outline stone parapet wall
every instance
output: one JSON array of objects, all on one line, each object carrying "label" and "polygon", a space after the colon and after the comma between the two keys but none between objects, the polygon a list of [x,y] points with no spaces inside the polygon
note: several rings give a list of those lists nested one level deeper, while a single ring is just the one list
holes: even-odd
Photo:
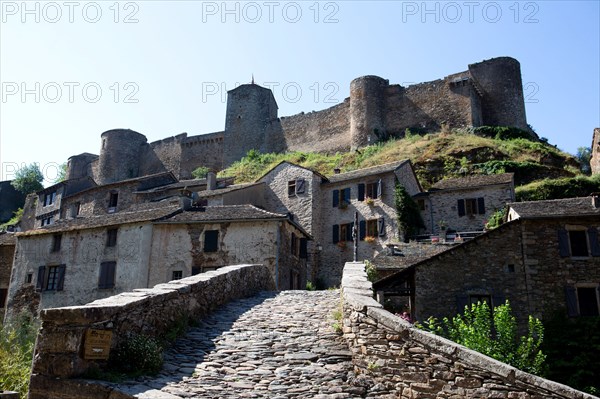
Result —
[{"label": "stone parapet wall", "polygon": [[387,391],[395,397],[410,398],[443,398],[480,397],[491,398],[594,398],[594,396],[576,390],[564,385],[535,376],[471,350],[446,339],[418,329],[402,319],[384,310],[380,304],[373,299],[372,284],[367,280],[364,263],[347,263],[344,269],[342,282],[343,318],[343,333],[352,352],[356,372],[362,374],[369,384],[380,384],[381,391]]},{"label": "stone parapet wall", "polygon": [[77,378],[93,367],[106,368],[107,362],[83,359],[85,333],[89,329],[112,330],[111,351],[131,333],[159,337],[167,332],[184,317],[199,318],[231,300],[249,296],[264,290],[274,290],[273,280],[267,268],[262,265],[236,265],[155,286],[150,289],[140,289],[95,301],[85,305],[44,310],[41,314],[42,325],[36,344],[29,395],[29,399],[56,398],[74,399],[83,397],[96,398],[112,398],[111,389],[102,388],[101,384],[82,382],[70,394],[63,389],[67,379]]}]

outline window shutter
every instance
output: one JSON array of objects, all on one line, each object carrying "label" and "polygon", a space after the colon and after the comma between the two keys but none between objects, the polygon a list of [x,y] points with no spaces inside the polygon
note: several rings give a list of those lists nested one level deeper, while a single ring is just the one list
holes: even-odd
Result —
[{"label": "window shutter", "polygon": [[385,219],[382,217],[378,219],[378,235],[380,236],[384,236],[386,235],[385,228]]},{"label": "window shutter", "polygon": [[568,257],[570,254],[568,235],[568,234],[567,230],[563,229],[559,229],[558,231],[559,251],[561,257]]},{"label": "window shutter", "polygon": [[309,241],[305,238],[300,238],[300,250],[299,257],[302,259],[306,259],[307,257],[307,241]]},{"label": "window shutter", "polygon": [[364,240],[366,235],[366,222],[365,220],[361,220],[359,223],[359,238],[360,240]]},{"label": "window shutter", "polygon": [[592,256],[596,257],[600,256],[600,245],[598,241],[598,232],[596,228],[592,227],[588,229],[588,235],[590,243],[591,251]]},{"label": "window shutter", "polygon": [[335,244],[339,242],[339,225],[333,225],[333,231],[332,229],[333,235],[332,234],[333,239],[333,243]]},{"label": "window shutter", "polygon": [[382,194],[383,184],[381,179],[379,179],[377,185],[377,198],[381,198]]},{"label": "window shutter", "polygon": [[353,241],[353,237],[352,235],[353,231],[354,223],[350,223],[347,225],[348,227],[346,230],[346,241]]},{"label": "window shutter", "polygon": [[39,291],[43,290],[44,286],[45,274],[46,267],[44,266],[40,266],[38,269],[38,274],[37,278],[36,289]]},{"label": "window shutter", "polygon": [[339,190],[333,190],[333,207],[338,207],[339,203]]},{"label": "window shutter", "polygon": [[301,194],[305,192],[305,179],[304,179],[301,178],[296,180],[296,194]]},{"label": "window shutter", "polygon": [[66,265],[63,264],[63,265],[58,266],[58,277],[56,289],[58,291],[62,291],[64,286],[64,281]]},{"label": "window shutter", "polygon": [[464,295],[460,295],[456,297],[457,309],[459,314],[460,314],[464,313],[466,305],[467,307],[468,305],[468,296]]},{"label": "window shutter", "polygon": [[113,288],[115,284],[116,264],[116,262],[110,262],[109,265],[108,281],[107,281],[109,288]]},{"label": "window shutter", "polygon": [[365,197],[365,184],[363,183],[359,183],[358,186],[358,201],[364,201]]},{"label": "window shutter", "polygon": [[578,315],[577,306],[577,296],[575,287],[570,286],[566,286],[565,288],[567,307],[567,313],[569,317],[573,317]]},{"label": "window shutter", "polygon": [[460,217],[465,216],[465,203],[464,199],[459,199],[457,204],[458,210],[458,216]]},{"label": "window shutter", "polygon": [[485,213],[485,206],[484,199],[483,197],[479,197],[477,200],[478,206],[478,213],[482,215],[486,214]]},{"label": "window shutter", "polygon": [[344,201],[348,204],[350,204],[351,190],[350,188],[345,188],[343,191],[343,195]]}]

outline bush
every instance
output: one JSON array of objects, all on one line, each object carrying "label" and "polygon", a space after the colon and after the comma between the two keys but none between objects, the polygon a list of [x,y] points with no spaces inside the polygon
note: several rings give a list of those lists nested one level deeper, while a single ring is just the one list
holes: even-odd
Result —
[{"label": "bush", "polygon": [[193,170],[191,174],[196,179],[201,179],[205,178],[208,172],[210,172],[210,170],[209,168],[204,166],[200,166]]},{"label": "bush", "polygon": [[495,211],[487,222],[486,221],[485,227],[487,230],[491,230],[496,228],[503,224],[507,209],[506,208],[502,208],[502,209]]},{"label": "bush", "polygon": [[532,183],[525,186],[517,187],[516,194],[517,201],[531,201],[555,199],[565,198],[582,197],[590,195],[591,193],[600,191],[600,175],[596,175],[591,177],[583,176],[579,176],[572,178],[550,179],[545,179],[539,182]]},{"label": "bush", "polygon": [[444,318],[440,324],[436,318],[431,317],[423,324],[417,323],[416,326],[447,338],[457,343],[525,371],[536,374],[542,374],[544,370],[544,362],[546,357],[540,348],[544,338],[544,327],[539,319],[529,316],[528,325],[528,332],[526,336],[517,337],[517,325],[509,303],[507,300],[504,305],[497,306],[492,313],[486,302],[481,302],[465,308],[464,314],[460,314],[451,319]]},{"label": "bush", "polygon": [[35,341],[39,327],[38,323],[34,321],[31,315],[24,313],[16,317],[15,321],[1,327],[0,332],[0,391],[4,390],[20,392],[21,397],[26,397],[28,391],[32,360]]},{"label": "bush", "polygon": [[111,362],[114,368],[130,375],[152,375],[157,373],[161,370],[163,362],[162,348],[158,340],[144,335],[130,334],[124,341],[120,343],[111,358]]},{"label": "bush", "polygon": [[395,206],[397,214],[400,232],[404,238],[404,242],[408,242],[409,238],[418,234],[420,229],[425,227],[418,206],[411,196],[407,192],[403,186],[397,184],[395,190]]},{"label": "bush", "polygon": [[373,263],[368,260],[365,260],[365,264],[366,268],[367,278],[370,282],[374,282],[378,280],[379,278],[378,272],[376,268],[373,264]]},{"label": "bush", "polygon": [[533,136],[529,132],[519,129],[515,127],[491,126],[482,126],[473,129],[473,133],[479,136],[492,138],[500,140],[518,139],[518,138],[530,140],[535,140]]}]

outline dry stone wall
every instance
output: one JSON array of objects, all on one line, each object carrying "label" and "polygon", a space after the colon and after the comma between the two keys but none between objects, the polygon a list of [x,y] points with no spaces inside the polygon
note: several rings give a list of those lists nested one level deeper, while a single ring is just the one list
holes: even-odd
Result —
[{"label": "dry stone wall", "polygon": [[220,306],[234,299],[250,296],[261,291],[274,289],[272,278],[267,268],[261,265],[236,265],[159,285],[151,289],[141,289],[100,300],[82,306],[48,309],[41,313],[42,325],[36,344],[31,380],[29,399],[59,398],[63,399],[92,398],[122,398],[127,396],[115,392],[105,384],[72,379],[79,377],[92,367],[107,368],[106,361],[84,360],[83,355],[85,333],[89,329],[112,330],[111,351],[130,333],[159,337],[170,329],[181,317],[199,318]]},{"label": "dry stone wall", "polygon": [[440,337],[417,329],[409,323],[383,309],[372,297],[372,285],[367,281],[364,263],[346,263],[342,283],[343,317],[343,333],[351,349],[356,372],[362,374],[359,378],[365,384],[379,386],[380,391],[388,391],[393,397],[412,398],[461,398],[465,397],[494,398],[591,398],[595,397],[561,384],[529,374]]}]

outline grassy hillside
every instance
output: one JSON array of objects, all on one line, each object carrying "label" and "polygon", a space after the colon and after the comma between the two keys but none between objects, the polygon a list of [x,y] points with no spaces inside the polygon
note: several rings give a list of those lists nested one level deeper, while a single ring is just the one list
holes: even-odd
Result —
[{"label": "grassy hillside", "polygon": [[344,172],[403,159],[411,159],[422,185],[426,189],[440,179],[461,176],[465,174],[488,174],[514,172],[516,185],[520,186],[546,179],[569,179],[581,174],[577,160],[571,155],[563,152],[549,144],[520,137],[512,138],[500,134],[490,135],[489,130],[503,132],[503,128],[486,128],[487,137],[462,131],[421,135],[414,135],[407,132],[406,137],[372,145],[354,152],[329,154],[317,153],[295,152],[280,154],[260,154],[252,149],[245,157],[228,168],[220,172],[220,176],[235,176],[237,182],[249,182],[255,180],[284,159],[315,170],[325,175],[332,175],[334,168],[340,168]]}]

